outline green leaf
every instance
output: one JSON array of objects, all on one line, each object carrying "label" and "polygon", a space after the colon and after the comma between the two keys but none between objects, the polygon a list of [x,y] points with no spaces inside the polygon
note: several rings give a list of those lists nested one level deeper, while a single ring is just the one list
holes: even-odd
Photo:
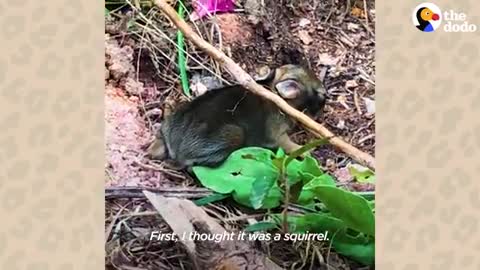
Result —
[{"label": "green leaf", "polygon": [[[288,218],[290,230],[295,233],[326,233],[327,239],[332,242],[332,247],[339,253],[363,264],[368,265],[373,264],[375,256],[375,243],[373,239],[357,232],[349,232],[344,221],[333,216],[329,213],[313,213],[300,216],[292,216]],[[273,219],[279,221],[279,217]],[[356,236],[352,236],[351,233],[356,234]]]},{"label": "green leaf", "polygon": [[279,147],[275,156],[278,158],[282,158],[286,156],[285,151],[280,147]]},{"label": "green leaf", "polygon": [[374,172],[369,169],[358,164],[349,164],[348,167],[349,172],[358,182],[363,183],[369,183],[374,184],[375,182],[375,177]]},{"label": "green leaf", "polygon": [[258,178],[253,182],[252,189],[250,197],[250,201],[254,209],[258,209],[262,206],[263,206],[264,201],[275,182],[276,178],[268,178],[264,176],[265,177],[260,177]]},{"label": "green leaf", "polygon": [[198,199],[193,202],[198,206],[202,206],[205,205],[218,201],[222,200],[230,196],[230,194],[226,194],[214,193],[214,194]]},{"label": "green leaf", "polygon": [[104,16],[107,17],[110,15],[110,11],[106,8],[104,10]]},{"label": "green leaf", "polygon": [[[261,207],[261,209],[269,209],[277,207],[281,204],[283,196],[281,190],[275,185],[269,192],[265,198]],[[252,186],[242,185],[238,185],[236,190],[232,194],[234,200],[239,203],[245,206],[253,208],[251,204],[250,198],[252,190]]]},{"label": "green leaf", "polygon": [[326,185],[322,186],[316,186],[311,189],[315,194],[325,205],[332,214],[334,216],[343,220],[348,227],[371,236],[375,236],[375,218],[371,208],[366,199],[351,192],[335,187]]},{"label": "green leaf", "polygon": [[[213,168],[197,166],[193,167],[193,171],[203,186],[221,194],[231,193],[235,201],[248,207],[252,207],[250,199],[250,195],[252,191],[252,185],[258,179],[264,179],[269,183],[276,180],[279,174],[278,170],[272,163],[273,152],[269,150],[256,147],[249,147],[234,151],[220,167]],[[263,200],[263,204],[262,208],[269,208],[279,206],[282,195],[278,188],[273,187],[269,191],[267,195]]]},{"label": "green leaf", "polygon": [[351,258],[356,261],[361,263],[365,265],[372,265],[375,260],[375,242],[372,240],[366,243],[350,243],[345,241],[335,240],[335,238],[332,242],[333,247],[338,253]]},{"label": "green leaf", "polygon": [[248,232],[267,231],[273,229],[278,228],[278,227],[277,223],[273,222],[262,221],[264,222],[260,222],[247,226],[244,231],[247,232]]},{"label": "green leaf", "polygon": [[[317,160],[309,156],[308,156],[301,160],[302,161],[295,159],[290,161],[287,166],[286,169],[287,175],[292,178],[302,177],[301,176],[301,174],[308,174],[313,176],[313,177],[322,175],[324,173],[320,168],[318,164]],[[307,179],[303,178],[301,179],[305,180]],[[305,183],[308,182],[307,180]]]},{"label": "green leaf", "polygon": [[374,200],[375,200],[375,191],[366,191],[364,192],[353,192],[356,194],[363,197],[364,198],[369,201]]},{"label": "green leaf", "polygon": [[331,176],[327,174],[323,174],[323,175],[318,176],[309,181],[304,187],[305,190],[310,190],[318,186],[331,186],[335,187],[336,185],[336,183],[332,176]]},{"label": "green leaf", "polygon": [[303,146],[299,149],[291,153],[290,154],[288,158],[286,159],[285,163],[285,167],[293,160],[310,150],[319,146],[324,145],[329,143],[330,138],[325,138],[321,139],[315,140]]},{"label": "green leaf", "polygon": [[321,170],[317,160],[314,158],[310,156],[308,156],[301,162],[301,166],[300,168],[303,173],[309,173],[313,175],[314,176],[320,176],[324,174],[325,173]]},{"label": "green leaf", "polygon": [[346,227],[345,223],[341,220],[333,216],[329,213],[310,213],[302,216],[295,216],[289,217],[289,228],[292,232],[299,233],[304,233],[308,232],[315,233],[319,233],[328,231],[329,234],[332,235],[338,231]]},{"label": "green leaf", "polygon": [[375,201],[368,201],[369,204],[372,210],[376,209],[375,208]]}]

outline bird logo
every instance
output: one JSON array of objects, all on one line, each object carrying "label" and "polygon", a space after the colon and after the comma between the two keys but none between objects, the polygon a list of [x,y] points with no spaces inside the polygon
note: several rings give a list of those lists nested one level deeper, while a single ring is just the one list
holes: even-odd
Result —
[{"label": "bird logo", "polygon": [[412,19],[414,24],[416,28],[423,32],[432,32],[436,30],[440,26],[441,20],[441,12],[439,8],[435,5],[431,3],[424,3],[417,6],[414,11],[412,15]]}]

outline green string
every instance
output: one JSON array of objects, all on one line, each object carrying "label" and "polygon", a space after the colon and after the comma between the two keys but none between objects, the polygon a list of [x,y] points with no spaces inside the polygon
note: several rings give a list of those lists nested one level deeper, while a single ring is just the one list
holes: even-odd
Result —
[{"label": "green string", "polygon": [[[177,32],[178,60],[178,64],[180,73],[180,77],[183,90],[184,94],[189,97],[191,96],[189,86],[186,69],[186,60],[184,50],[184,38],[183,34],[179,29]],[[183,3],[179,0],[179,5],[177,13],[182,20],[184,19],[184,8]]]}]

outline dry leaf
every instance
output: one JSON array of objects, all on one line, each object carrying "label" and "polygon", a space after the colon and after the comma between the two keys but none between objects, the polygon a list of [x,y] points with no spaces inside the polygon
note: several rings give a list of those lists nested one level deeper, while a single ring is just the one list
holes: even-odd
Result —
[{"label": "dry leaf", "polygon": [[357,17],[361,18],[365,18],[365,14],[364,10],[356,7],[353,7],[351,11],[351,15]]},{"label": "dry leaf", "polygon": [[300,30],[298,33],[298,35],[302,42],[307,45],[311,43],[313,40],[307,31],[303,30]]}]

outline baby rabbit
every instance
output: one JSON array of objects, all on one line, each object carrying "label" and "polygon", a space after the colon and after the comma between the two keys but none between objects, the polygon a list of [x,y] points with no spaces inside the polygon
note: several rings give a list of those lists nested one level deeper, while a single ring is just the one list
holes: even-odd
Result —
[{"label": "baby rabbit", "polygon": [[[196,165],[214,167],[220,166],[232,152],[243,147],[254,146],[272,149],[282,147],[288,154],[301,147],[289,139],[287,132],[294,127],[294,122],[279,110],[275,104],[250,92],[238,85],[211,90],[176,110],[164,120],[154,142],[149,147],[147,151],[149,156],[153,159],[170,159],[176,162],[179,168],[191,167]],[[257,82],[277,93],[292,106],[312,116],[322,111],[325,104],[327,94],[323,85],[312,71],[296,65],[285,65],[271,71]]]}]

